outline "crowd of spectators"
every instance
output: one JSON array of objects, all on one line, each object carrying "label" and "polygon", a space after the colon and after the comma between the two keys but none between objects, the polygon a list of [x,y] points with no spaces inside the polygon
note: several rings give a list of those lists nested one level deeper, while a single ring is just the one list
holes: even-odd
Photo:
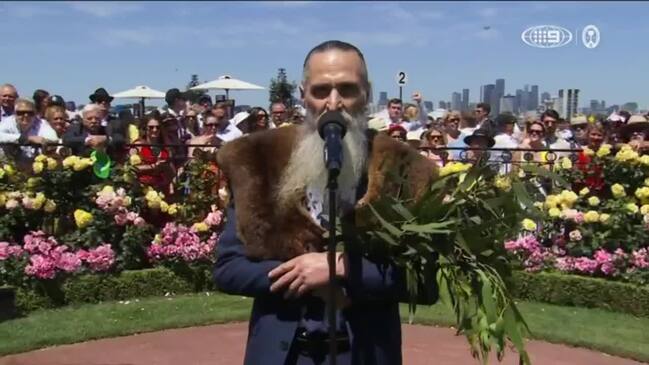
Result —
[{"label": "crowd of spectators", "polygon": [[[247,134],[304,122],[305,113],[302,107],[289,107],[280,102],[271,104],[268,111],[260,106],[234,114],[227,102],[214,102],[208,94],[193,102],[191,96],[176,89],[167,90],[165,106],[136,119],[128,109],[116,114],[110,113],[113,97],[102,87],[89,95],[89,103],[77,111],[75,104],[41,89],[35,91],[30,99],[20,98],[17,90],[12,84],[3,84],[0,90],[0,158],[11,158],[22,171],[29,171],[34,158],[40,153],[64,158],[69,155],[89,156],[93,151],[103,151],[117,164],[136,154],[141,162],[137,167],[140,182],[165,192],[173,193],[175,178],[197,151],[213,153],[223,144]],[[490,104],[480,103],[471,113],[439,109],[429,112],[423,106],[421,93],[414,93],[410,103],[391,98],[385,110],[368,117],[368,127],[421,150],[421,154],[442,166],[451,161],[473,161],[485,156],[499,164],[501,171],[508,171],[512,166],[524,161],[542,164],[552,163],[563,156],[578,155],[580,149],[586,146],[595,150],[604,142],[616,146],[626,142],[641,153],[648,149],[649,123],[646,116],[620,111],[607,116],[593,116],[577,115],[566,121],[553,109],[523,120],[505,112],[492,119]]]}]

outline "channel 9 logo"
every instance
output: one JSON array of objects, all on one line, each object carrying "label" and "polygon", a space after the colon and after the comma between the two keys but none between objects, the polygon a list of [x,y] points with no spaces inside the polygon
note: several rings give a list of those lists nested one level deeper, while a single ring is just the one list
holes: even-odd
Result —
[{"label": "channel 9 logo", "polygon": [[[530,46],[540,48],[556,48],[564,46],[570,43],[574,38],[572,32],[563,27],[554,25],[539,25],[530,27],[523,31],[521,35],[523,42]],[[596,48],[599,44],[601,39],[599,29],[594,25],[588,25],[582,29],[581,40],[585,47],[591,49]]]}]

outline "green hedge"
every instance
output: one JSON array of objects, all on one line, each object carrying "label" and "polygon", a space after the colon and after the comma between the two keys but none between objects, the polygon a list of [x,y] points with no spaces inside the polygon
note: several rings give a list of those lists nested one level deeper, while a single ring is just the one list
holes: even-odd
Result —
[{"label": "green hedge", "polygon": [[[51,283],[47,286],[40,286],[32,290],[18,289],[16,293],[16,306],[21,314],[41,308],[51,308],[67,304],[88,303],[152,296],[162,296],[168,293],[179,294],[214,289],[209,272],[202,270],[183,270],[175,272],[166,268],[158,268],[123,272],[118,275],[83,275],[70,278],[61,284]],[[562,305],[599,308],[649,317],[649,288],[630,284],[594,278],[556,273],[531,273],[517,271],[513,273],[512,291],[515,297],[520,299]]]},{"label": "green hedge", "polygon": [[561,305],[599,308],[642,316],[649,316],[649,287],[596,278],[556,273],[529,273],[528,272],[514,272],[512,289],[514,296],[520,299]]},{"label": "green hedge", "polygon": [[72,277],[61,283],[50,283],[27,290],[20,288],[16,291],[16,306],[20,312],[24,313],[43,308],[51,308],[67,304],[88,303],[96,303],[101,301],[120,300],[153,296],[163,296],[167,293],[179,294],[205,290],[212,290],[213,286],[208,272],[199,270],[191,273],[185,273],[179,275],[166,268],[157,268],[132,271],[124,271],[117,275],[83,275]]}]

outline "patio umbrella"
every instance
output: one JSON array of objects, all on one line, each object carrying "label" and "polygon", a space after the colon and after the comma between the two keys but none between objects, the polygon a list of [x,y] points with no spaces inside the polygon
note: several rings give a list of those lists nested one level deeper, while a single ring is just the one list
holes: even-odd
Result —
[{"label": "patio umbrella", "polygon": [[125,98],[140,99],[141,111],[141,116],[145,115],[144,114],[144,99],[165,99],[165,93],[161,91],[156,90],[144,85],[140,85],[128,90],[127,90],[113,94],[111,95],[115,98]]},{"label": "patio umbrella", "polygon": [[226,99],[229,99],[229,90],[263,90],[264,88],[260,86],[233,78],[229,75],[223,75],[215,80],[194,86],[189,90],[202,90],[217,89],[221,89],[225,90],[226,94]]}]

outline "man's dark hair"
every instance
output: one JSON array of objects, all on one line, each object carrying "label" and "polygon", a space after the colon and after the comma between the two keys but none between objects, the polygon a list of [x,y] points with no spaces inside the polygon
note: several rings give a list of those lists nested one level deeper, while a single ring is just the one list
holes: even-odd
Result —
[{"label": "man's dark hair", "polygon": [[484,110],[487,114],[488,115],[489,115],[491,111],[491,107],[490,104],[482,102],[476,105],[476,108],[480,108]]},{"label": "man's dark hair", "polygon": [[39,112],[44,112],[41,108],[42,102],[49,97],[50,93],[45,90],[42,89],[38,89],[34,91],[33,96],[32,98],[35,104],[36,110]]},{"label": "man's dark hair", "polygon": [[392,104],[403,104],[402,100],[398,98],[393,98],[389,100],[387,105],[388,109]]},{"label": "man's dark hair", "polygon": [[547,110],[541,114],[540,119],[542,122],[546,117],[550,117],[558,121],[560,117],[557,111],[553,110],[554,109],[549,109]]},{"label": "man's dark hair", "polygon": [[303,65],[303,79],[306,79],[307,71],[307,66],[308,62],[312,55],[316,53],[320,53],[332,50],[349,51],[354,52],[358,55],[362,62],[362,76],[364,84],[365,89],[369,91],[369,83],[366,63],[363,55],[359,49],[355,46],[349,43],[341,41],[335,40],[330,40],[321,43],[310,50],[305,58]]}]

